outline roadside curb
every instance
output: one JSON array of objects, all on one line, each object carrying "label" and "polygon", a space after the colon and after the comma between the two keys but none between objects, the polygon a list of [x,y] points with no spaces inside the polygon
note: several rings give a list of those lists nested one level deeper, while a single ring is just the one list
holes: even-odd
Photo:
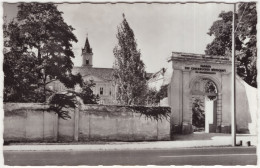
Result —
[{"label": "roadside curb", "polygon": [[[188,140],[184,140],[162,141],[155,141],[133,142],[93,142],[65,143],[21,143],[23,144],[16,143],[8,145],[3,145],[3,151],[63,151],[67,150],[80,151],[102,151],[115,150],[113,151],[120,150],[138,150],[161,149],[165,150],[169,149],[188,148],[198,148],[221,147],[231,147],[232,141],[231,136],[214,136],[209,139],[192,140],[192,139]],[[248,147],[246,141],[250,141],[252,147],[257,146],[257,140],[256,136],[237,136],[237,143],[243,140],[242,146],[237,146],[234,148],[243,147]]]},{"label": "roadside curb", "polygon": [[[221,147],[231,147],[230,143],[222,143],[206,142],[200,141],[200,143],[190,142],[169,142],[163,143],[165,142],[153,143],[144,143],[122,144],[112,144],[98,145],[80,144],[76,144],[70,145],[72,144],[64,145],[16,145],[4,146],[3,149],[5,151],[63,151],[67,150],[80,151],[92,151],[123,150],[144,150],[155,149],[153,150],[160,149],[167,150],[167,149],[190,148]],[[240,147],[246,147],[244,146],[237,146]]]},{"label": "roadside curb", "polygon": [[182,149],[190,149],[207,148],[243,148],[255,148],[255,146],[245,147],[247,146],[238,146],[234,147],[230,145],[224,145],[220,146],[203,146],[185,147],[181,147],[163,148],[128,148],[124,148],[120,147],[116,148],[74,148],[76,147],[70,148],[65,148],[63,147],[59,149],[58,148],[52,149],[47,148],[43,149],[29,148],[31,149],[17,148],[18,147],[14,148],[4,149],[2,150],[6,152],[17,151],[25,151],[29,152],[38,151],[58,151],[113,151],[130,150],[170,150],[177,149],[175,150]]}]

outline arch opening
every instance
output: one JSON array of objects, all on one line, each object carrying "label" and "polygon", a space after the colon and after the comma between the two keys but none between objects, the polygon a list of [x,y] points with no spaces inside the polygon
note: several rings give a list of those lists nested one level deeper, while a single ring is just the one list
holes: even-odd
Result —
[{"label": "arch opening", "polygon": [[216,132],[217,124],[216,111],[217,113],[217,100],[218,90],[217,86],[214,81],[208,78],[204,77],[202,78],[197,78],[197,80],[193,81],[193,83],[191,89],[191,108],[193,131],[196,132],[205,132],[207,133],[212,132]]}]

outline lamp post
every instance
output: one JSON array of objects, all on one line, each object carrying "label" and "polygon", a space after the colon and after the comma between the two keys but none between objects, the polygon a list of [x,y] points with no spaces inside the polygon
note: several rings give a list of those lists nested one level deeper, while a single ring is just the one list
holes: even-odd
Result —
[{"label": "lamp post", "polygon": [[235,21],[236,3],[234,3],[233,15],[232,30],[232,70],[231,87],[231,116],[232,120],[231,125],[232,143],[232,146],[236,146],[236,73],[235,56],[235,28],[236,24]]}]

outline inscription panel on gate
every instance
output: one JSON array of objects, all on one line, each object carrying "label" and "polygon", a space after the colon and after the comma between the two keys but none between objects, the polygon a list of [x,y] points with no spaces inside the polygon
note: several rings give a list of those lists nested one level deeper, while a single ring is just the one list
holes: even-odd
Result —
[{"label": "inscription panel on gate", "polygon": [[211,65],[200,65],[200,67],[189,67],[187,66],[183,68],[186,70],[195,70],[195,73],[199,73],[210,74],[216,74],[216,72],[226,72],[226,69],[212,68]]}]

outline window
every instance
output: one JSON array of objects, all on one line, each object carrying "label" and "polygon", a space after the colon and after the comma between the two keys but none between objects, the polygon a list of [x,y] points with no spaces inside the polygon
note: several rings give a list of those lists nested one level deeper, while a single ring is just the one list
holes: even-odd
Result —
[{"label": "window", "polygon": [[89,64],[89,60],[86,60],[86,64],[88,65]]},{"label": "window", "polygon": [[103,87],[101,87],[100,90],[100,95],[103,95]]}]

